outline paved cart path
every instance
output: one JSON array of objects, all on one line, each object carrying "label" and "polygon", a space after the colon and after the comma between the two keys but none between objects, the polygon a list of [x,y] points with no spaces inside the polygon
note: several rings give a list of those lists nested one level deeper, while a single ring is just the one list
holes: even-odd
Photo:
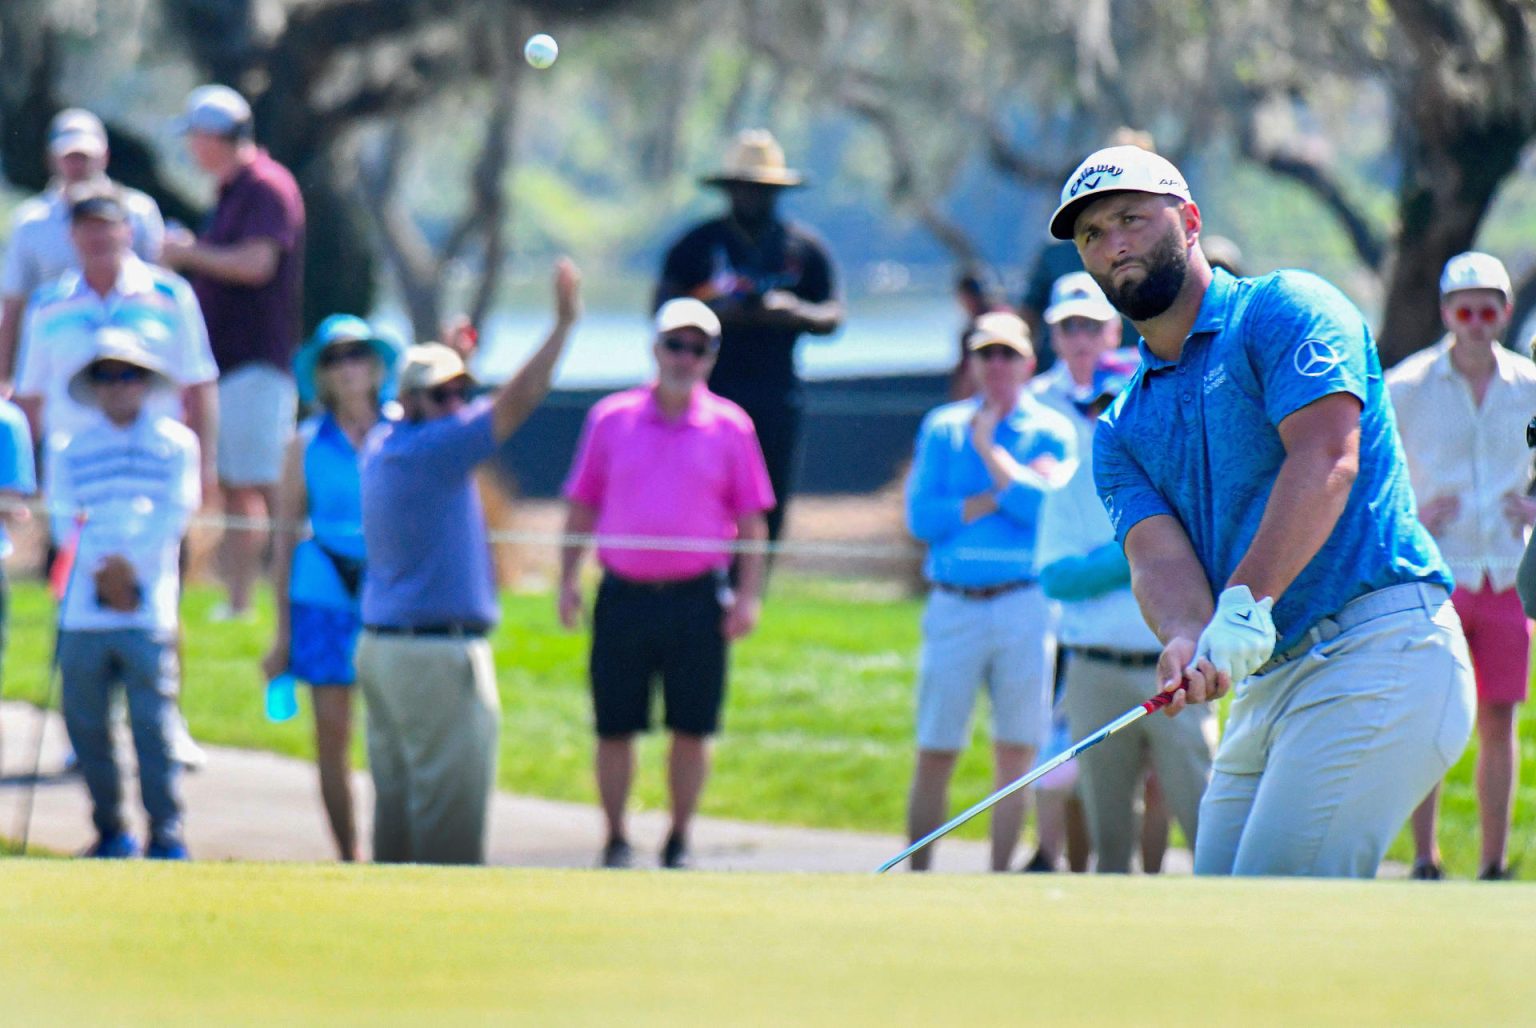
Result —
[{"label": "paved cart path", "polygon": [[[207,767],[184,778],[189,846],[197,859],[324,861],[334,857],[322,815],[313,765],[306,761],[255,751],[209,746]],[[746,871],[868,872],[905,846],[902,838],[892,835],[774,826],[700,817],[692,834],[695,863],[700,869]],[[494,799],[489,862],[500,866],[592,867],[602,836],[601,815],[594,806],[532,798],[501,792]],[[55,714],[48,717],[31,831],[32,842],[50,852],[77,853],[94,839],[84,787],[79,777],[59,774],[67,747],[62,720]],[[0,707],[0,836],[16,838],[37,737],[38,714],[31,705],[7,702]],[[939,851],[940,871],[983,872],[987,862],[986,845],[978,841],[946,840]],[[643,865],[653,860],[667,828],[663,812],[642,812],[632,819],[632,833]],[[372,800],[367,774],[356,775],[361,834],[367,839]],[[140,835],[144,826],[132,777],[125,781],[126,810]],[[1170,872],[1188,872],[1190,855],[1184,851],[1171,851],[1167,862]],[[131,748],[125,736],[120,739],[126,766],[131,767]]]}]

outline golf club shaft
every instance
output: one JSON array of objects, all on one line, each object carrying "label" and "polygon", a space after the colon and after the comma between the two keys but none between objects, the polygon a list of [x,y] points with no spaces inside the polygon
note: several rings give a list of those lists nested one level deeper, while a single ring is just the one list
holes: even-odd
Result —
[{"label": "golf club shaft", "polygon": [[59,657],[59,639],[63,629],[63,619],[74,584],[79,563],[78,550],[87,519],[86,513],[83,509],[75,515],[73,532],[67,547],[73,553],[58,606],[53,651],[50,663],[47,691],[43,706],[39,712],[31,776],[27,784],[23,807],[20,812],[19,851],[23,857],[27,852],[48,715],[61,688],[61,675]]},{"label": "golf club shaft", "polygon": [[1172,701],[1173,693],[1160,692],[1078,742],[1048,761],[990,795],[917,841],[879,867],[875,873],[884,873],[919,850],[935,841],[1012,794],[1026,787],[1046,774],[1144,716],[1165,706]]}]

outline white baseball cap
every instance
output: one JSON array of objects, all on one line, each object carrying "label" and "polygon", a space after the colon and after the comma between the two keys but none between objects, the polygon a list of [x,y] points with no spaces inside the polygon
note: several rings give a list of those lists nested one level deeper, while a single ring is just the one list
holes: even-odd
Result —
[{"label": "white baseball cap", "polygon": [[1174,196],[1186,202],[1191,202],[1191,195],[1182,173],[1167,159],[1137,146],[1123,145],[1100,149],[1087,157],[1070,176],[1062,188],[1059,205],[1050,221],[1050,233],[1054,238],[1072,240],[1076,217],[1089,201],[1107,192],[1130,191]]},{"label": "white baseball cap", "polygon": [[80,108],[67,108],[55,115],[50,124],[48,138],[49,152],[57,158],[73,153],[81,153],[91,157],[100,157],[107,152],[107,139],[105,127],[99,118],[90,111]]},{"label": "white baseball cap", "polygon": [[1458,291],[1476,289],[1492,289],[1502,292],[1507,300],[1512,299],[1513,293],[1510,277],[1504,265],[1498,258],[1484,252],[1470,251],[1453,256],[1445,265],[1440,280],[1439,289],[1442,296]]},{"label": "white baseball cap", "polygon": [[245,98],[235,90],[222,84],[208,84],[196,88],[188,95],[184,114],[174,122],[176,129],[180,134],[195,133],[234,138],[250,135],[252,125],[252,110]]},{"label": "white baseball cap", "polygon": [[1099,285],[1087,271],[1079,271],[1064,275],[1057,279],[1051,289],[1050,302],[1043,315],[1043,321],[1048,325],[1054,325],[1068,318],[1079,317],[1098,322],[1109,322],[1119,317],[1118,313],[1110,303]]},{"label": "white baseball cap", "polygon": [[666,301],[657,312],[655,318],[655,330],[658,336],[684,328],[695,328],[703,332],[712,339],[718,339],[721,334],[721,324],[717,315],[702,301],[689,297],[681,297]]}]

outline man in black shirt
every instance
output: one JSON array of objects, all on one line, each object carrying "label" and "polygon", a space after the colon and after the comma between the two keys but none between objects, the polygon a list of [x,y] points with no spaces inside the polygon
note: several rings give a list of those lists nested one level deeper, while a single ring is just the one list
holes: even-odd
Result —
[{"label": "man in black shirt", "polygon": [[727,152],[724,170],[700,181],[726,191],[731,208],[725,216],[699,224],[681,237],[667,253],[654,299],[655,308],[677,296],[692,296],[709,304],[722,323],[721,348],[708,388],[740,405],[754,421],[778,506],[767,514],[769,538],[777,541],[790,495],[801,424],[802,397],[795,359],[795,344],[802,333],[824,336],[836,332],[844,319],[844,307],[837,295],[831,259],[824,244],[806,228],[780,219],[775,208],[784,189],[802,185],[802,175],[786,166],[782,148],[766,129],[740,132]]}]

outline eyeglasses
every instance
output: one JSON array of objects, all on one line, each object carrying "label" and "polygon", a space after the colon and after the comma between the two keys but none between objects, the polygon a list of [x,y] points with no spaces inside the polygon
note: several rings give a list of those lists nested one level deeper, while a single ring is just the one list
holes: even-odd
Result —
[{"label": "eyeglasses", "polygon": [[346,362],[371,359],[375,353],[369,344],[362,342],[351,342],[328,346],[320,352],[317,358],[318,367],[326,368]]},{"label": "eyeglasses", "polygon": [[101,366],[95,366],[90,369],[88,376],[91,383],[99,385],[121,384],[145,381],[149,375],[148,371],[142,368],[131,366],[120,366],[116,368]]},{"label": "eyeglasses", "polygon": [[1454,318],[1458,323],[1469,324],[1479,321],[1485,324],[1494,324],[1504,313],[1502,308],[1492,306],[1474,307],[1462,305],[1454,309],[1452,313]]},{"label": "eyeglasses", "polygon": [[661,341],[662,347],[667,351],[674,354],[682,354],[686,353],[697,359],[701,359],[713,352],[715,347],[707,343],[690,343],[674,337],[664,337]]},{"label": "eyeglasses", "polygon": [[461,384],[443,384],[426,391],[426,395],[437,405],[442,406],[456,401],[461,403],[469,397],[469,388]]},{"label": "eyeglasses", "polygon": [[1001,345],[984,345],[973,352],[979,359],[984,361],[996,359],[1002,359],[1010,361],[1020,359],[1023,355],[1009,346]]}]

